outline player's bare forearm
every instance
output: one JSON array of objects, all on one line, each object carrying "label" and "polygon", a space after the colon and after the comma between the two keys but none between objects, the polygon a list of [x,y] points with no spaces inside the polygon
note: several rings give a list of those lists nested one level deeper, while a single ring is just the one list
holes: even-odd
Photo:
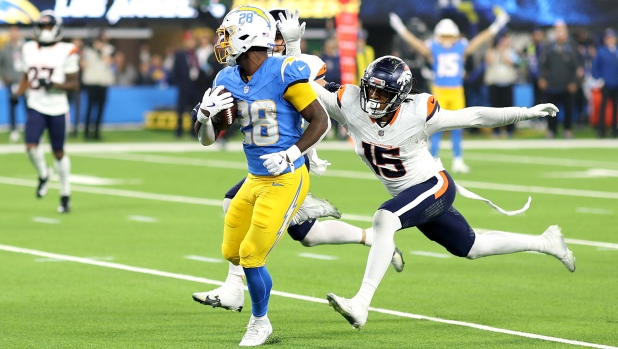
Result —
[{"label": "player's bare forearm", "polygon": [[61,89],[70,92],[76,91],[78,90],[80,85],[79,82],[78,75],[79,74],[75,73],[73,74],[68,74],[66,75],[66,79],[64,83],[54,83],[53,82],[52,87],[56,89]]},{"label": "player's bare forearm", "polygon": [[466,56],[473,53],[481,47],[485,43],[490,41],[494,36],[494,35],[488,28],[480,33],[471,40],[464,53]]},{"label": "player's bare forearm", "polygon": [[302,116],[309,124],[302,136],[296,144],[300,151],[304,152],[323,138],[330,128],[330,121],[326,112],[317,99],[316,99],[300,112]]},{"label": "player's bare forearm", "polygon": [[28,78],[26,74],[24,74],[21,79],[19,83],[18,89],[15,94],[16,96],[20,96],[24,94],[28,88]]}]

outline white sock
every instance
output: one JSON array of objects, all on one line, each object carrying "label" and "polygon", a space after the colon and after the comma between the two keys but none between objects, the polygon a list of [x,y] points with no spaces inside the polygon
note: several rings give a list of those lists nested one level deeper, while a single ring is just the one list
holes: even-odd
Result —
[{"label": "white sock", "polygon": [[354,298],[368,307],[374,294],[384,275],[389,267],[395,247],[394,238],[394,233],[402,227],[399,218],[394,213],[384,210],[378,210],[373,217],[374,241],[370,250],[363,282],[360,289]]},{"label": "white sock", "polygon": [[228,274],[234,276],[236,276],[236,278],[241,280],[241,284],[245,274],[244,273],[243,267],[239,265],[237,266],[233,264],[230,261],[229,265],[229,269]]},{"label": "white sock", "polygon": [[362,238],[362,229],[344,222],[335,220],[329,220],[325,221],[316,221],[305,237],[301,242],[304,246],[310,247],[318,245],[329,244],[335,245],[342,244],[357,244],[361,242]]},{"label": "white sock", "polygon": [[252,314],[249,322],[250,324],[253,323],[257,324],[257,325],[270,323],[266,313],[264,316],[258,317],[257,317]]},{"label": "white sock", "polygon": [[70,196],[70,184],[69,180],[70,174],[70,161],[69,156],[65,154],[60,160],[55,159],[55,164],[56,170],[58,174],[60,187],[60,196]]},{"label": "white sock", "polygon": [[496,231],[492,231],[481,234],[475,233],[475,241],[466,258],[470,259],[474,259],[487,256],[506,254],[525,251],[534,251],[541,252],[542,241],[540,236],[534,236]]},{"label": "white sock", "polygon": [[231,203],[232,199],[228,198],[225,198],[224,197],[222,206],[224,214],[226,214],[228,210]]},{"label": "white sock", "polygon": [[30,160],[33,165],[37,171],[39,178],[44,179],[48,177],[48,169],[46,164],[45,157],[43,151],[38,147],[30,149],[27,153]]},{"label": "white sock", "polygon": [[373,245],[374,237],[374,231],[373,227],[372,227],[365,229],[365,240],[364,245],[367,246],[371,247]]}]

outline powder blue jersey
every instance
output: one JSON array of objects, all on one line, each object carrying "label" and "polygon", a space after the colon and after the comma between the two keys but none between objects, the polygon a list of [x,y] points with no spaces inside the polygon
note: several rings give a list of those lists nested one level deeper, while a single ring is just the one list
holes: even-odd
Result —
[{"label": "powder blue jersey", "polygon": [[429,44],[433,59],[433,66],[432,66],[435,76],[434,84],[438,87],[459,87],[463,86],[464,68],[464,53],[469,41],[465,39],[460,39],[453,44],[450,48],[446,48],[435,40],[431,40]]},{"label": "powder blue jersey", "polygon": [[[283,95],[290,85],[297,82],[305,82],[309,80],[310,69],[306,63],[294,57],[268,57],[247,83],[242,80],[240,66],[228,67],[219,72],[213,83],[213,87],[222,85],[231,92],[237,104],[238,110],[237,118],[244,136],[243,145],[248,164],[249,173],[256,175],[271,175],[263,165],[263,161],[259,156],[286,150],[297,142],[302,134],[302,117],[293,105],[284,99]],[[295,168],[303,166],[305,157],[301,157],[294,162]],[[289,168],[282,173],[290,172]]]}]

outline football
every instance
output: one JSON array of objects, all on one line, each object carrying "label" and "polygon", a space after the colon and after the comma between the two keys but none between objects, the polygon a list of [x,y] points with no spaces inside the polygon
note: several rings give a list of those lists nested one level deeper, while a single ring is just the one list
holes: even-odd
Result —
[{"label": "football", "polygon": [[[233,106],[227,109],[223,110],[216,114],[210,116],[214,127],[219,131],[228,130],[236,118],[237,116],[237,106],[234,100]],[[219,92],[219,95],[229,91],[224,88]],[[202,113],[205,113],[205,110],[202,109]]]}]

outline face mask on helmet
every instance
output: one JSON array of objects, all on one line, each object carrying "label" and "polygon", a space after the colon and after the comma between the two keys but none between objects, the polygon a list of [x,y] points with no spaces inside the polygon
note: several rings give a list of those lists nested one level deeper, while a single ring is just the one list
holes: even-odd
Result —
[{"label": "face mask on helmet", "polygon": [[240,6],[230,11],[223,20],[223,22],[216,32],[215,56],[219,63],[226,63],[231,66],[236,65],[236,61],[239,56],[253,47],[261,47],[271,51],[274,46],[275,32],[276,25],[273,18],[269,13],[257,7],[251,6]]},{"label": "face mask on helmet", "polygon": [[361,81],[361,86],[360,103],[362,110],[369,114],[370,117],[377,119],[395,111],[407,97],[411,91],[414,83],[411,72],[408,67],[401,59],[391,56],[386,56],[372,62],[366,70]]},{"label": "face mask on helmet", "polygon": [[[272,56],[278,57],[286,55],[286,44],[280,31],[276,29],[276,33],[275,40],[273,50],[269,52]],[[280,14],[285,15],[285,9],[274,9],[269,11],[269,14],[273,17],[275,21],[280,21]]]}]

